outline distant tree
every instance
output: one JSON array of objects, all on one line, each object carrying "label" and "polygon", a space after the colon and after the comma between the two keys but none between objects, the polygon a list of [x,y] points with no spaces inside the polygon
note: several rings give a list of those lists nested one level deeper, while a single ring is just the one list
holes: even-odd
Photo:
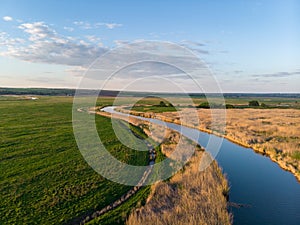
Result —
[{"label": "distant tree", "polygon": [[226,104],[225,107],[226,105],[226,109],[236,108],[233,106],[235,105],[230,104]]},{"label": "distant tree", "polygon": [[160,101],[159,106],[162,107],[167,107],[166,103],[164,101]]},{"label": "distant tree", "polygon": [[224,108],[224,105],[216,103],[203,102],[198,106],[196,107],[199,108],[203,108],[207,109],[212,108],[217,109]]},{"label": "distant tree", "polygon": [[267,105],[265,103],[261,103],[261,107],[266,108],[267,108]]},{"label": "distant tree", "polygon": [[203,102],[197,107],[200,108],[206,108],[206,109],[210,108],[210,106],[208,102]]},{"label": "distant tree", "polygon": [[251,107],[255,107],[259,106],[259,102],[256,100],[251,100],[253,101],[249,101],[249,106]]}]

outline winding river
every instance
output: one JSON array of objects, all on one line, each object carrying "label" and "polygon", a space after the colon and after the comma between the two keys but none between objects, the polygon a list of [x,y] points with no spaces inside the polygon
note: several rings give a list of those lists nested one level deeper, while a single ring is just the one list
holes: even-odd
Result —
[{"label": "winding river", "polygon": [[[280,168],[277,164],[273,162],[267,157],[254,152],[252,149],[243,147],[224,139],[216,159],[227,175],[230,185],[230,201],[241,204],[248,207],[231,207],[230,210],[233,214],[234,218],[234,224],[239,225],[300,225],[300,184],[292,174]],[[134,117],[152,122],[152,123],[163,124],[169,128],[178,131],[183,135],[195,141],[205,148],[207,146],[209,138],[212,137],[216,139],[221,138],[214,135],[205,133],[195,129],[181,126],[176,124],[163,122],[159,120],[134,116]],[[110,113],[124,114],[119,112],[114,111],[114,107],[105,107],[103,110]],[[195,139],[195,131],[200,137]]]}]

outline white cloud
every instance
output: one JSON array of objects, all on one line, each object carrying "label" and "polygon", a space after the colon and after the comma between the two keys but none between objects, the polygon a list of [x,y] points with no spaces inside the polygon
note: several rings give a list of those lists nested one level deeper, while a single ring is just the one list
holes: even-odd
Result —
[{"label": "white cloud", "polygon": [[26,41],[24,39],[20,38],[10,38],[10,36],[5,32],[0,32],[0,46],[7,47],[7,48],[11,48],[13,46],[20,45],[18,44],[22,44]]},{"label": "white cloud", "polygon": [[65,30],[66,30],[70,32],[74,31],[74,28],[73,27],[69,27],[65,26],[64,29]]},{"label": "white cloud", "polygon": [[100,42],[101,40],[102,39],[94,35],[88,35],[84,37],[88,38],[86,39],[93,43]]},{"label": "white cloud", "polygon": [[57,33],[54,29],[43,22],[35,22],[33,23],[24,23],[19,26],[19,29],[23,30],[28,36],[27,40],[15,38],[9,38],[4,32],[0,36],[0,45],[6,47],[6,51],[2,51],[0,55],[8,56],[20,59],[25,61],[67,65],[86,66],[96,58],[100,56],[107,51],[107,48],[101,47],[98,45],[92,44],[80,39],[66,37]]},{"label": "white cloud", "polygon": [[18,28],[22,29],[25,32],[29,34],[30,34],[29,40],[32,41],[36,41],[40,39],[55,37],[56,36],[56,32],[43,22],[36,22],[32,23],[25,23],[21,24]]},{"label": "white cloud", "polygon": [[12,17],[8,16],[4,16],[2,19],[5,21],[12,21],[14,19]]},{"label": "white cloud", "polygon": [[87,22],[81,21],[76,21],[72,23],[82,29],[95,29],[99,28],[103,26],[109,29],[113,29],[117,27],[121,27],[122,25],[123,24],[115,23],[105,23],[101,22],[92,24]]},{"label": "white cloud", "polygon": [[121,27],[122,25],[123,24],[111,23],[104,23],[105,26],[110,29],[113,29],[117,27]]},{"label": "white cloud", "polygon": [[113,42],[117,45],[116,46],[120,47],[119,46],[125,45],[131,43],[127,40],[116,40]]},{"label": "white cloud", "polygon": [[72,23],[82,29],[92,29],[93,28],[91,24],[87,22],[80,21],[76,21]]}]

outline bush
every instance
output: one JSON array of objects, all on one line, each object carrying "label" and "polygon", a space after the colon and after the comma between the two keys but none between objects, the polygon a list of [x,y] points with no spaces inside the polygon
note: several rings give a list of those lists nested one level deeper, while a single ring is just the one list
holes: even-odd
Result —
[{"label": "bush", "polygon": [[252,107],[258,107],[259,106],[259,102],[256,100],[252,100],[254,101],[249,101],[249,106]]},{"label": "bush", "polygon": [[261,107],[266,108],[268,107],[265,103],[261,103]]},{"label": "bush", "polygon": [[226,104],[226,109],[236,108],[233,106],[235,105],[230,104]]},{"label": "bush", "polygon": [[209,103],[208,102],[204,102],[202,103],[197,107],[200,108],[204,108],[209,109],[210,107]]},{"label": "bush", "polygon": [[[203,108],[208,109],[212,108],[216,109],[220,109],[224,108],[224,105],[215,103],[203,102],[198,106],[196,107],[199,108]],[[229,105],[229,107],[235,108],[234,107],[233,105]],[[227,104],[226,107],[227,109]]]},{"label": "bush", "polygon": [[166,103],[164,101],[160,101],[159,105],[157,106],[162,107],[167,107]]}]

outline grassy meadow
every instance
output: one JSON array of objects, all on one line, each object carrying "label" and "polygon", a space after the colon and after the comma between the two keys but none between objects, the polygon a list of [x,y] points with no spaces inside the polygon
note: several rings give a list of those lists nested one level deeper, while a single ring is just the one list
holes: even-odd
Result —
[{"label": "grassy meadow", "polygon": [[[85,161],[78,150],[73,134],[72,123],[72,97],[39,97],[35,100],[21,96],[0,96],[0,113],[1,117],[0,130],[0,168],[1,172],[0,183],[0,224],[66,224],[73,223],[96,210],[104,207],[117,199],[132,187],[121,185],[107,180],[94,171]],[[138,153],[124,146],[117,140],[111,127],[110,119],[96,115],[96,122],[100,137],[103,142],[113,155],[117,155],[119,159],[130,164],[141,165],[146,165],[148,161],[147,152],[138,151]],[[149,187],[146,187],[122,206],[108,213],[97,219],[97,224],[123,224],[132,207],[142,203],[149,192]],[[134,130],[139,133],[139,128]],[[108,105],[111,99],[107,99]]]}]

